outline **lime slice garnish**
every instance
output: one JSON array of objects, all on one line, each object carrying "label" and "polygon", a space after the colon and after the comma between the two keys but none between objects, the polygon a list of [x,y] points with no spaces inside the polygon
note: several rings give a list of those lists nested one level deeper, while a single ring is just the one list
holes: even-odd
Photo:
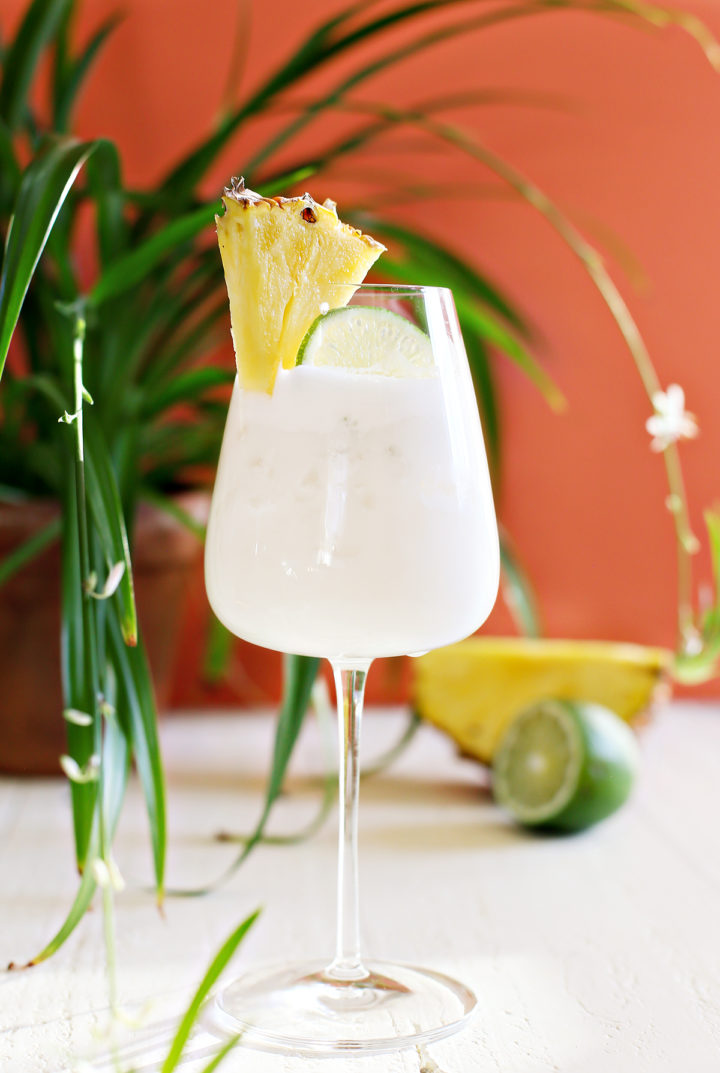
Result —
[{"label": "lime slice garnish", "polygon": [[355,372],[398,377],[432,377],[436,371],[430,338],[426,333],[402,316],[385,309],[359,306],[350,306],[332,310],[317,317],[305,336],[297,356],[297,365],[334,368]]},{"label": "lime slice garnish", "polygon": [[496,800],[522,824],[572,830],[585,828],[607,817],[625,802],[633,785],[637,765],[638,753],[635,737],[625,722],[609,710],[596,704],[555,700],[543,700],[526,709],[510,725],[493,757],[493,792]]}]

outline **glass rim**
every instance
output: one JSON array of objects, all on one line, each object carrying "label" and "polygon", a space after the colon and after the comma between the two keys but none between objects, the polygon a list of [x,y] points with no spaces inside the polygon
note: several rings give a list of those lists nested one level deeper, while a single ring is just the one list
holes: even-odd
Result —
[{"label": "glass rim", "polygon": [[375,292],[382,294],[417,295],[427,293],[451,293],[450,288],[445,286],[420,284],[370,283],[355,284],[351,283],[330,283],[329,286],[334,287],[353,288],[355,293],[359,292],[367,294]]}]

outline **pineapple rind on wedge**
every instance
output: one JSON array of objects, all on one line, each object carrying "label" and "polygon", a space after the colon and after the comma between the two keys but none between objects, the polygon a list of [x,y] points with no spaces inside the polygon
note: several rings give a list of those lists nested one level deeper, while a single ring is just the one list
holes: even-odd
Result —
[{"label": "pineapple rind on wedge", "polygon": [[223,195],[225,214],[216,218],[218,239],[230,304],[231,326],[240,383],[245,389],[272,392],[279,367],[293,368],[302,339],[322,309],[345,306],[385,246],[339,220],[334,202],[316,203],[310,196],[266,198],[246,188],[242,179],[234,179]]}]

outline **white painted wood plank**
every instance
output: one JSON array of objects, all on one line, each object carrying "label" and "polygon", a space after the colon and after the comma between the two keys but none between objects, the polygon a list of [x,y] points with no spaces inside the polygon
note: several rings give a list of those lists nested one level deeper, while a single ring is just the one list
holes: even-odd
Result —
[{"label": "white painted wood plank", "polygon": [[[436,967],[464,978],[480,996],[480,1011],[468,1032],[430,1049],[442,1073],[471,1071],[594,1073],[716,1073],[720,1051],[720,858],[716,825],[720,802],[720,705],[673,704],[643,736],[643,774],[635,798],[622,812],[592,831],[568,838],[540,838],[517,831],[491,804],[480,767],[456,758],[449,743],[427,727],[392,770],[363,783],[361,813],[363,925],[369,953]],[[170,899],[164,921],[143,888],[151,878],[143,804],[134,787],[120,830],[116,854],[130,887],[118,904],[119,982],[123,1001],[150,1021],[164,1019],[187,999],[215,948],[238,921],[259,903],[266,908],[234,968],[256,961],[329,954],[332,945],[335,853],[334,824],[300,847],[262,847],[230,881],[205,899]],[[170,822],[169,882],[178,886],[201,884],[222,873],[234,856],[233,847],[211,841],[219,827],[248,831],[257,817],[274,728],[269,718],[202,716],[166,720],[162,730],[169,776]],[[55,1073],[63,1061],[91,1046],[106,1017],[100,913],[95,910],[56,959],[31,971],[0,975],[0,1069],[19,1073]],[[74,890],[69,811],[62,781],[0,782],[0,959],[31,957],[60,922]],[[323,747],[315,731],[305,734],[288,789],[273,820],[274,831],[297,829],[315,814]],[[383,1058],[316,1062],[241,1052],[227,1065],[228,1070],[278,1071],[378,1069],[392,1073],[418,1072],[421,1060],[413,1053]],[[403,716],[372,713],[367,718],[365,755],[380,753],[399,731]]]}]

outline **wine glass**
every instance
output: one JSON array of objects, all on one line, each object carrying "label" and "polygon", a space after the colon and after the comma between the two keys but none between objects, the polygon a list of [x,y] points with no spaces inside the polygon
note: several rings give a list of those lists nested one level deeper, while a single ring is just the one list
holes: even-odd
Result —
[{"label": "wine glass", "polygon": [[[296,1055],[379,1054],[443,1038],[462,1027],[475,1005],[475,997],[465,985],[435,971],[363,959],[359,936],[357,846],[360,725],[366,676],[373,658],[421,653],[466,637],[484,622],[496,598],[500,573],[497,528],[478,410],[451,293],[445,288],[362,285],[355,291],[350,307],[361,307],[352,355],[338,354],[327,364],[303,364],[279,373],[272,395],[243,390],[236,379],[226,425],[208,525],[205,565],[207,594],[216,615],[234,634],[256,644],[298,654],[327,657],[332,665],[338,698],[340,806],[336,948],[333,960],[259,968],[229,985],[216,999],[215,1022],[251,1045]],[[373,354],[362,353],[363,309],[384,310],[424,331],[425,361],[407,368],[395,343],[397,320],[389,319],[387,339]]]}]

